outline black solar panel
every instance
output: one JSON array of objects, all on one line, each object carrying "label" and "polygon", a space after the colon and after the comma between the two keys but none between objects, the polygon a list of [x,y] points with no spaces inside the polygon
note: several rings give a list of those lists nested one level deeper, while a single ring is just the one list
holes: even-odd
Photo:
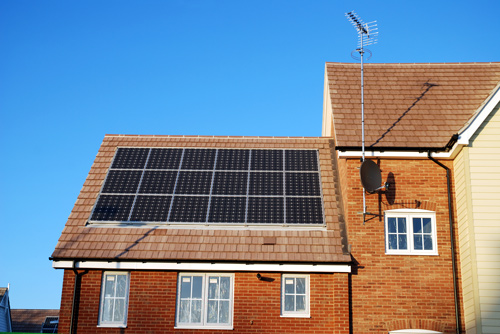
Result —
[{"label": "black solar panel", "polygon": [[180,171],[175,192],[177,194],[190,194],[203,195],[201,194],[209,195],[211,186],[212,176],[212,172],[198,171]]},{"label": "black solar panel", "polygon": [[318,173],[286,173],[286,195],[291,196],[321,196],[321,191],[320,186],[319,177]]},{"label": "black solar panel", "polygon": [[283,173],[263,172],[250,172],[250,184],[249,195],[283,195]]},{"label": "black solar panel", "polygon": [[245,221],[246,197],[212,197],[210,205],[209,223],[244,223]]},{"label": "black solar panel", "polygon": [[246,195],[247,191],[248,176],[248,172],[216,172],[213,185],[212,194],[217,195]]},{"label": "black solar panel", "polygon": [[251,157],[251,170],[266,170],[283,171],[283,150],[252,150]]},{"label": "black solar panel", "polygon": [[152,148],[148,162],[147,169],[173,169],[177,170],[179,167],[182,155],[182,149],[178,148],[165,148],[167,149],[159,148]]},{"label": "black solar panel", "polygon": [[214,165],[216,150],[214,149],[185,149],[182,164],[182,169],[203,170],[214,170]]},{"label": "black solar panel", "polygon": [[139,193],[144,194],[172,194],[174,189],[175,183],[177,176],[177,171],[166,171],[146,170],[143,175]]},{"label": "black solar panel", "polygon": [[131,210],[134,199],[134,195],[101,195],[98,200],[93,212],[91,220],[104,221],[127,221]]},{"label": "black solar panel", "polygon": [[90,221],[167,223],[236,224],[305,224],[324,225],[321,185],[317,150],[279,150],[168,148],[118,148],[102,189],[91,216]]},{"label": "black solar panel", "polygon": [[130,220],[140,222],[166,222],[169,210],[171,200],[172,196],[159,196],[139,195],[136,200]]},{"label": "black solar panel", "polygon": [[250,151],[248,150],[224,149],[226,150],[219,150],[217,160],[216,170],[248,170],[249,159],[249,155]]},{"label": "black solar panel", "polygon": [[111,168],[118,169],[143,169],[145,165],[150,148],[119,148],[116,153]]},{"label": "black solar panel", "polygon": [[306,198],[290,197],[286,199],[287,203],[286,208],[287,208],[286,223],[291,224],[323,224],[323,216],[321,198]]},{"label": "black solar panel", "polygon": [[311,150],[285,150],[286,168],[287,171],[318,171],[318,160],[317,151]]},{"label": "black solar panel", "polygon": [[284,214],[283,197],[250,197],[248,205],[248,218],[247,216],[248,223],[269,224],[284,224]]},{"label": "black solar panel", "polygon": [[198,223],[202,223],[206,222],[206,218],[208,206],[209,198],[205,196],[176,196],[173,203],[172,210],[170,215],[169,222],[184,222],[186,223],[191,222]]},{"label": "black solar panel", "polygon": [[108,174],[102,193],[135,193],[139,184],[142,173],[142,171],[128,170],[111,170]]}]

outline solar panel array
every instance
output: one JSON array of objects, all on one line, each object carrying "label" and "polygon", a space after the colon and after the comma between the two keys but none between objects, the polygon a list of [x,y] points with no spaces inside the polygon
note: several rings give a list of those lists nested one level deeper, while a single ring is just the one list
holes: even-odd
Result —
[{"label": "solar panel array", "polygon": [[118,148],[92,213],[89,221],[100,222],[175,224],[181,223],[254,225],[263,224],[305,224],[324,225],[323,206],[317,150],[215,149],[171,148]]}]

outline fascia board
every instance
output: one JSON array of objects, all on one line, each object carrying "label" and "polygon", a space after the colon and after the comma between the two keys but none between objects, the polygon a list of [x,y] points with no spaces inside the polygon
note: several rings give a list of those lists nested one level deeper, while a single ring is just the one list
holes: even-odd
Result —
[{"label": "fascia board", "polygon": [[493,110],[500,102],[500,82],[486,101],[478,110],[472,118],[472,120],[462,128],[459,132],[458,144],[464,145],[468,145],[471,138],[476,132]]},{"label": "fascia board", "polygon": [[[428,159],[428,150],[422,147],[422,151],[379,151],[365,151],[365,158],[376,158],[399,159]],[[460,151],[464,145],[456,143],[451,150],[447,152],[446,151],[438,152],[433,153],[433,158],[444,159],[453,159]],[[362,150],[353,150],[351,151],[338,151],[338,158],[358,158],[362,157]]]},{"label": "fascia board", "polygon": [[60,260],[54,260],[52,266],[56,269],[92,269],[115,270],[161,270],[184,271],[228,271],[233,272],[237,271],[256,272],[296,272],[319,273],[351,273],[351,266],[348,264],[258,264],[236,263],[207,263],[203,262],[199,263],[191,262],[142,262],[128,261],[124,262],[114,261],[82,261]]}]

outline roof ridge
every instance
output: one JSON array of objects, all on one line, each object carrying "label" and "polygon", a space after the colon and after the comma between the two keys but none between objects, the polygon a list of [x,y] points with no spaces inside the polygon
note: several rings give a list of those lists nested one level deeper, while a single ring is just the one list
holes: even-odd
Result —
[{"label": "roof ridge", "polygon": [[[380,65],[385,65],[383,66],[392,65],[500,65],[500,62],[438,62],[434,63],[430,62],[415,62],[413,63],[366,63],[364,64],[369,66]],[[326,65],[360,65],[360,63],[358,62],[325,62]]]},{"label": "roof ridge", "polygon": [[149,135],[127,134],[105,134],[105,137],[123,137],[146,138],[199,138],[230,139],[294,139],[292,140],[300,139],[323,139],[327,140],[332,138],[320,136],[296,136],[298,137],[290,136],[221,136],[211,135],[213,136],[207,135]]}]

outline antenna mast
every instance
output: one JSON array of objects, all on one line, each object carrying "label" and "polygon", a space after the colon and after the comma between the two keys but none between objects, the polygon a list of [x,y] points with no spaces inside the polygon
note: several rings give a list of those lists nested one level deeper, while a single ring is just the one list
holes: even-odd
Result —
[{"label": "antenna mast", "polygon": [[[353,11],[352,11],[345,14],[345,15],[357,31],[359,40],[358,41],[358,48],[351,53],[351,56],[355,59],[360,60],[361,68],[361,117],[362,139],[362,157],[361,161],[365,162],[365,142],[364,119],[364,68],[363,64],[365,51],[368,55],[368,59],[370,59],[372,54],[370,50],[363,48],[366,46],[376,44],[378,35],[378,29],[375,21],[364,23],[362,19]],[[365,190],[363,187],[363,225],[365,221],[366,205]],[[359,57],[355,54],[359,52]]]}]

